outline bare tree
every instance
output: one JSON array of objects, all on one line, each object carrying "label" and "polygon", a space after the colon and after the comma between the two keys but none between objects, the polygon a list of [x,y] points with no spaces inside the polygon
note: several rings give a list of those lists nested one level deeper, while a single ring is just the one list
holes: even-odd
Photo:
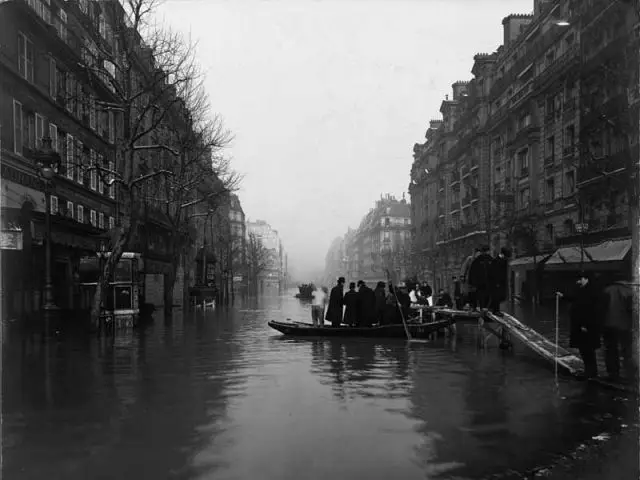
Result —
[{"label": "bare tree", "polygon": [[[91,318],[93,325],[97,325],[104,291],[115,267],[136,231],[142,217],[150,191],[158,191],[164,180],[176,178],[174,164],[179,161],[182,152],[171,144],[170,138],[159,134],[172,116],[185,107],[185,99],[189,99],[200,74],[194,59],[194,45],[176,33],[152,22],[157,0],[121,0],[114,2],[95,2],[101,14],[100,35],[86,38],[82,53],[82,64],[92,88],[108,92],[109,101],[94,102],[99,114],[107,115],[113,131],[114,161],[106,164],[90,165],[100,173],[101,180],[111,188],[117,186],[117,199],[120,212],[119,224],[111,233],[110,255],[104,265],[92,303]],[[87,30],[96,30],[88,16],[84,21]],[[181,180],[172,180],[174,186]]]},{"label": "bare tree", "polygon": [[248,279],[252,294],[258,292],[258,281],[259,277],[268,267],[270,263],[270,252],[264,245],[260,237],[258,237],[255,233],[251,232],[248,237],[247,246],[247,257]]}]

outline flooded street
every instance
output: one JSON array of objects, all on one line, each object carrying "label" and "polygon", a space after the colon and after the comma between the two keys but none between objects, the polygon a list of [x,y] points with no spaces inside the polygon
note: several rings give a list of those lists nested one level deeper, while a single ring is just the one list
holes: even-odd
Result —
[{"label": "flooded street", "polygon": [[268,327],[266,321],[285,317],[309,321],[309,307],[289,294],[249,301],[234,308],[165,321],[160,314],[147,329],[117,334],[114,339],[80,338],[63,335],[45,345],[5,332],[3,346],[3,479],[265,479],[443,479],[530,478],[531,472],[561,463],[571,469],[568,453],[599,451],[599,444],[615,442],[620,431],[631,428],[630,414],[638,403],[627,395],[561,377],[557,390],[552,369],[524,355],[477,347],[469,326],[457,342],[442,338],[431,343],[408,346],[405,341],[286,339]]}]

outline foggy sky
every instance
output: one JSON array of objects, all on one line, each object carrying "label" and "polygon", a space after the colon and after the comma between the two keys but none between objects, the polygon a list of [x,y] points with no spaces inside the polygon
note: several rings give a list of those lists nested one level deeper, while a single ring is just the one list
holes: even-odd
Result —
[{"label": "foggy sky", "polygon": [[228,152],[236,169],[245,175],[239,196],[248,219],[264,219],[279,231],[289,258],[289,263],[299,279],[323,267],[325,253],[332,240],[357,224],[382,192],[400,196],[407,191],[414,142],[423,142],[429,119],[440,118],[439,106],[453,81],[470,79],[474,53],[492,53],[502,43],[502,18],[511,13],[527,13],[533,10],[533,0],[261,0],[166,0],[160,11],[166,23],[198,42],[197,57],[206,74],[206,88],[215,111],[221,114],[236,137]]}]

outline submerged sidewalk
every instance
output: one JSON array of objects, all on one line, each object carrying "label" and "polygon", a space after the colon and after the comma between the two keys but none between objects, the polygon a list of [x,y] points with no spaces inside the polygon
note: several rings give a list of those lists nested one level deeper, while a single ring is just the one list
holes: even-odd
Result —
[{"label": "submerged sidewalk", "polygon": [[[551,341],[555,343],[556,315],[555,308],[547,305],[535,306],[517,304],[512,305],[506,302],[502,306],[503,311],[510,314],[524,324],[540,333]],[[568,313],[569,305],[565,303],[560,303],[558,320],[559,334],[559,345],[573,352],[579,357],[578,349],[570,348],[569,327],[570,322]],[[604,354],[605,350],[603,345],[596,352],[598,364],[598,373],[601,377],[607,375]],[[620,371],[624,383],[624,371]]]}]

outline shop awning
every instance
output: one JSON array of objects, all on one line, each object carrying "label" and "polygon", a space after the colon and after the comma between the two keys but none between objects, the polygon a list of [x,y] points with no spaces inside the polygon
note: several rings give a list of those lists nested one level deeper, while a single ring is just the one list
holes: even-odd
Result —
[{"label": "shop awning", "polygon": [[584,247],[584,254],[580,246],[569,246],[560,248],[547,260],[546,265],[559,268],[563,266],[574,266],[581,263],[586,264],[606,263],[623,261],[631,248],[631,239],[618,239],[606,241],[596,245],[588,246]]},{"label": "shop awning", "polygon": [[509,263],[511,268],[516,267],[533,267],[534,265],[538,265],[545,262],[552,255],[546,254],[542,255],[532,256],[525,256],[516,258]]}]

